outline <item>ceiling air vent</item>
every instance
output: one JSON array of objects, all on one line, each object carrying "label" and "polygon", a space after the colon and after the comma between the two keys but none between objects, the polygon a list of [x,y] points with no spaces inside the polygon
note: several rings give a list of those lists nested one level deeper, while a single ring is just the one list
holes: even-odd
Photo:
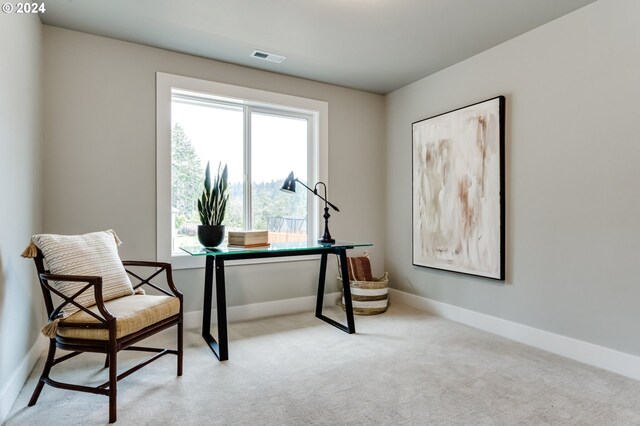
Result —
[{"label": "ceiling air vent", "polygon": [[276,63],[280,63],[284,61],[285,57],[283,56],[267,52],[256,50],[255,50],[251,53],[251,57]]}]

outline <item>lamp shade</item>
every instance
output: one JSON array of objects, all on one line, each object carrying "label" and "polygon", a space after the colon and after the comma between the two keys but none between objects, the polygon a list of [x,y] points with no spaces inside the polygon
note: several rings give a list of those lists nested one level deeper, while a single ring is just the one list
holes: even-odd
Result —
[{"label": "lamp shade", "polygon": [[293,170],[284,181],[282,186],[279,190],[292,193],[295,193],[296,189],[296,179],[294,176]]}]

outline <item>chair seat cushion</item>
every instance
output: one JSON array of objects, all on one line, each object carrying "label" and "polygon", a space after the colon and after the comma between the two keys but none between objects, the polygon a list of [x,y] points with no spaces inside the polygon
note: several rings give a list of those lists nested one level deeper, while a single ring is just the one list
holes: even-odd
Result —
[{"label": "chair seat cushion", "polygon": [[[108,311],[116,318],[117,338],[127,336],[170,317],[177,315],[180,311],[180,300],[176,297],[160,295],[132,295],[110,300],[104,303]],[[74,323],[100,323],[97,319],[83,311],[78,311],[60,322],[57,333],[61,337],[77,339],[108,340],[108,330],[102,329],[85,328],[80,326],[74,327]],[[101,316],[95,305],[87,309]]]}]

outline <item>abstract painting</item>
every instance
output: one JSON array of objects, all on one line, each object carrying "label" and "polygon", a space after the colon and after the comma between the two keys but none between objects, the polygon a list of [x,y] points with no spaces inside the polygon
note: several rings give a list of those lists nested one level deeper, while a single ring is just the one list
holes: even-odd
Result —
[{"label": "abstract painting", "polygon": [[500,96],[413,123],[412,127],[413,219],[413,264],[415,265],[504,280],[505,270],[504,202],[503,195],[504,188],[505,96]]}]

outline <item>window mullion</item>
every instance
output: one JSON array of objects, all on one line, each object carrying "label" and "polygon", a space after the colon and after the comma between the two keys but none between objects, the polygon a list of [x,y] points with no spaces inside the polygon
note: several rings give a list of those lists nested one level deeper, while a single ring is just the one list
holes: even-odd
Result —
[{"label": "window mullion", "polygon": [[244,114],[244,160],[244,223],[245,229],[252,230],[252,203],[251,188],[252,184],[251,165],[251,108],[247,106],[243,106]]},{"label": "window mullion", "polygon": [[[317,158],[314,139],[315,128],[310,121],[309,117],[306,117],[307,121],[307,183],[310,184],[319,181],[317,168],[315,163]],[[312,197],[307,193],[307,235],[309,236],[318,235],[319,226],[318,203],[317,197]]]}]

